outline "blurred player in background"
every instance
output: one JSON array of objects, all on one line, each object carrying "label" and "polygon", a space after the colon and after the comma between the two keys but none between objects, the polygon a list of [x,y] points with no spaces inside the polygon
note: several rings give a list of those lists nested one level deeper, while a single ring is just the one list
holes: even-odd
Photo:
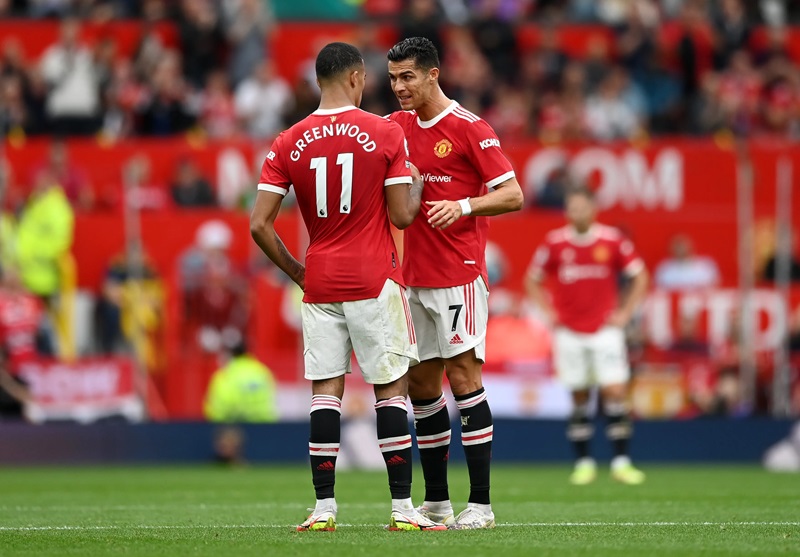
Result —
[{"label": "blurred player in background", "polygon": [[[316,75],[322,93],[318,110],[277,137],[264,163],[251,220],[252,237],[270,259],[304,290],[302,317],[304,344],[305,376],[312,381],[312,394],[309,447],[313,481],[317,499],[315,508],[298,530],[335,530],[337,508],[334,493],[336,459],[340,442],[341,398],[354,349],[365,380],[375,387],[378,441],[387,467],[392,501],[389,530],[445,529],[417,513],[411,502],[412,454],[406,407],[408,365],[418,362],[414,331],[403,287],[403,277],[389,222],[402,229],[410,225],[419,210],[423,184],[418,176],[413,180],[402,128],[394,123],[358,109],[365,84],[365,65],[358,49],[345,43],[331,43],[321,50],[316,60]],[[305,266],[290,254],[273,228],[283,197],[293,184],[310,240]]]},{"label": "blurred player in background", "polygon": [[[522,209],[523,196],[511,165],[501,150],[496,134],[486,122],[445,96],[439,84],[440,64],[436,48],[427,38],[411,37],[395,45],[388,53],[390,83],[402,109],[388,117],[403,126],[409,146],[410,156],[425,181],[425,212],[405,230],[403,272],[409,288],[410,307],[417,333],[420,363],[409,370],[409,394],[413,405],[418,446],[426,483],[425,498],[419,511],[433,520],[466,529],[494,527],[494,519],[490,499],[490,468],[493,420],[481,378],[488,313],[488,281],[484,255],[489,223],[487,217]],[[447,468],[451,435],[450,420],[441,388],[445,371],[461,415],[462,439],[471,485],[467,508],[454,518],[448,489]]]},{"label": "blurred player in background", "polygon": [[[543,311],[554,325],[553,348],[555,369],[559,377],[572,392],[573,412],[566,432],[575,449],[577,460],[570,481],[577,485],[590,484],[596,477],[596,464],[590,453],[590,443],[594,429],[590,416],[590,391],[595,385],[599,387],[603,410],[607,420],[606,435],[613,445],[614,457],[611,463],[611,474],[615,480],[628,484],[641,484],[646,476],[632,465],[627,451],[632,431],[627,398],[630,373],[623,331],[647,291],[648,274],[632,243],[616,228],[595,223],[596,209],[592,192],[587,189],[568,190],[565,201],[567,225],[550,232],[541,246],[536,251],[527,274],[526,285],[529,296]],[[553,305],[543,291],[542,282],[548,274],[553,280]],[[620,301],[618,297],[620,272],[631,281]]]}]

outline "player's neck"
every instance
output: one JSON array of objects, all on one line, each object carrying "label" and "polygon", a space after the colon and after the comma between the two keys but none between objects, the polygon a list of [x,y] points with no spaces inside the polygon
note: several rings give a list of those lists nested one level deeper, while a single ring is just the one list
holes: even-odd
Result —
[{"label": "player's neck", "polygon": [[432,95],[430,99],[423,105],[416,109],[417,116],[424,122],[434,119],[436,117],[449,107],[452,102],[452,100],[447,97],[439,87]]},{"label": "player's neck", "polygon": [[332,90],[334,91],[323,91],[320,97],[320,101],[318,109],[327,110],[337,109],[346,107],[355,106],[353,99],[342,91]]}]

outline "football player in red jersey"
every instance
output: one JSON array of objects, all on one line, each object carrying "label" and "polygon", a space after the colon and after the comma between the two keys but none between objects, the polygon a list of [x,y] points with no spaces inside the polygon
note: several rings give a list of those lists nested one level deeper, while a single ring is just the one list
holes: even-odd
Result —
[{"label": "football player in red jersey", "polygon": [[[359,50],[347,43],[330,43],[321,50],[315,62],[321,94],[319,109],[277,137],[264,161],[256,200],[251,216],[251,236],[268,257],[304,290],[302,310],[305,374],[312,382],[309,452],[317,506],[297,530],[335,530],[337,509],[334,492],[336,458],[339,451],[341,400],[353,350],[356,354],[365,380],[375,386],[378,442],[387,466],[392,502],[389,530],[445,529],[417,513],[411,503],[411,439],[406,411],[407,367],[418,360],[414,331],[403,286],[403,278],[390,224],[405,229],[418,213],[423,184],[409,162],[402,129],[394,123],[359,109],[365,82],[365,66]],[[310,237],[304,265],[289,253],[274,229],[282,198],[294,186],[298,205]]]},{"label": "football player in red jersey", "polygon": [[[408,286],[411,311],[417,333],[420,363],[409,370],[409,394],[413,405],[418,446],[426,484],[425,499],[419,510],[434,520],[467,529],[494,527],[494,517],[490,501],[490,467],[493,420],[481,378],[488,313],[488,283],[484,253],[487,239],[488,217],[522,209],[523,195],[510,163],[501,150],[500,142],[492,128],[483,120],[447,97],[439,86],[439,55],[430,40],[415,36],[397,43],[387,54],[390,83],[402,109],[387,118],[401,124],[405,132],[412,162],[418,167],[425,183],[424,212],[405,230],[403,272]],[[467,508],[454,518],[448,489],[447,468],[451,431],[447,407],[441,387],[445,372],[461,415],[462,437],[471,485]]]},{"label": "football player in red jersey", "polygon": [[[632,430],[627,401],[627,391],[630,373],[623,331],[647,291],[648,273],[633,245],[618,229],[595,222],[596,210],[592,191],[585,189],[575,189],[568,192],[565,198],[567,225],[550,232],[535,253],[527,274],[526,285],[530,298],[541,307],[555,326],[553,338],[554,365],[559,378],[572,391],[573,411],[566,434],[574,445],[577,459],[570,481],[578,486],[590,483],[596,478],[596,465],[590,454],[589,444],[594,431],[589,412],[590,391],[595,385],[599,386],[603,408],[607,421],[606,433],[613,446],[615,455],[611,464],[613,478],[626,484],[641,484],[645,478],[644,474],[632,465],[627,451]],[[542,283],[546,276],[551,277],[553,304],[543,292]],[[630,284],[619,300],[619,274],[630,278]]]}]

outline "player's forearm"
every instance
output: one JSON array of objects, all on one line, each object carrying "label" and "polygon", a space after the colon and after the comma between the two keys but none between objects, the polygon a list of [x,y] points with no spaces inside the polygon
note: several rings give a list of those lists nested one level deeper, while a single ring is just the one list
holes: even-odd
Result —
[{"label": "player's forearm", "polygon": [[632,316],[636,309],[643,301],[646,295],[649,282],[649,276],[647,270],[643,269],[633,277],[631,286],[627,294],[624,298],[621,305],[621,309],[627,317]]},{"label": "player's forearm", "polygon": [[483,196],[469,199],[469,203],[471,208],[471,215],[476,216],[492,216],[520,210],[523,206],[523,194],[521,188],[514,178],[512,179]]},{"label": "player's forearm", "polygon": [[421,205],[421,200],[424,184],[422,178],[417,176],[412,179],[412,183],[409,189],[408,211],[411,216],[411,220],[412,222],[419,212]]},{"label": "player's forearm", "polygon": [[280,268],[292,280],[302,288],[304,288],[305,267],[290,253],[276,232],[273,227],[267,225],[251,227],[251,234],[255,242],[274,264]]}]

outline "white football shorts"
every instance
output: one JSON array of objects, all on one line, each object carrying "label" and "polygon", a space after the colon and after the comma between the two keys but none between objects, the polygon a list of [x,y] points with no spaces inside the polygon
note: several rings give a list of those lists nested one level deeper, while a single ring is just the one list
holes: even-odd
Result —
[{"label": "white football shorts", "polygon": [[408,288],[409,302],[417,338],[420,361],[436,358],[450,358],[474,348],[476,357],[483,362],[485,358],[485,344],[488,315],[488,289],[482,277],[480,276],[470,283],[462,286],[443,288]]},{"label": "white football shorts", "polygon": [[402,377],[407,371],[409,366],[418,363],[416,344],[407,298],[403,288],[388,278],[378,298],[334,303],[303,303],[301,309],[303,331],[305,378],[311,380],[321,380],[340,376],[351,371],[351,356],[354,351],[365,381],[370,384],[388,384]]},{"label": "white football shorts", "polygon": [[565,327],[557,327],[553,335],[554,364],[559,378],[570,390],[581,390],[594,385],[603,386],[628,382],[630,375],[630,371],[623,330],[617,327],[605,326],[593,333],[579,333]]}]

